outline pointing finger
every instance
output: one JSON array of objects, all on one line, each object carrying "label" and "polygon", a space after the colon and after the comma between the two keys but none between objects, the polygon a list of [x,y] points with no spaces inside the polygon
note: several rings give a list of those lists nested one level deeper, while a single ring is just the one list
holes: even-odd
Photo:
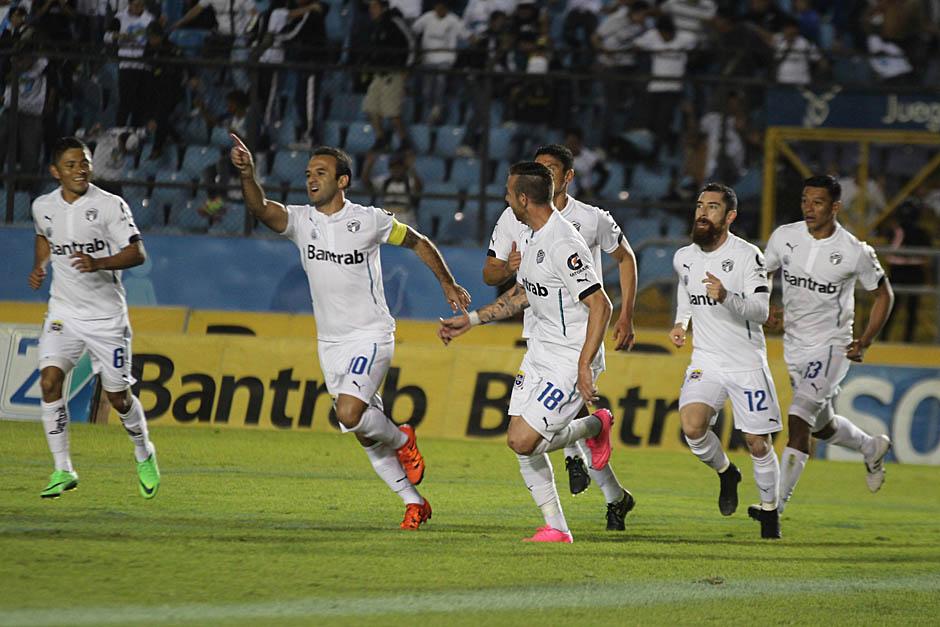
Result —
[{"label": "pointing finger", "polygon": [[248,148],[239,136],[232,132],[230,132],[230,135],[237,147],[247,152]]}]

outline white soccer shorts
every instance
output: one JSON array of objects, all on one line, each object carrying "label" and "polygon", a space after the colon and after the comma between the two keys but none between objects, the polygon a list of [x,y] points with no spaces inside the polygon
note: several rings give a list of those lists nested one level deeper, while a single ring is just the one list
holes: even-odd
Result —
[{"label": "white soccer shorts", "polygon": [[394,352],[394,341],[375,341],[367,340],[354,342],[318,342],[318,351],[320,366],[328,392],[334,399],[341,394],[352,396],[382,410],[383,406],[378,390],[389,368]]},{"label": "white soccer shorts", "polygon": [[131,373],[132,361],[131,343],[132,333],[127,315],[107,319],[84,320],[49,312],[45,319],[39,342],[39,369],[54,365],[67,374],[87,349],[90,355],[94,372],[100,376],[102,388],[108,392],[121,392],[136,382]]},{"label": "white soccer shorts", "polygon": [[[528,348],[516,377],[511,396],[508,412],[510,416],[521,416],[530,426],[547,440],[551,440],[556,432],[568,425],[578,414],[584,404],[583,399],[577,388],[578,371],[577,366],[578,352],[565,350],[558,347],[547,349],[545,345],[529,339]],[[603,370],[603,360],[597,359],[592,368],[593,378],[595,382]]]},{"label": "white soccer shorts", "polygon": [[687,369],[680,393],[679,408],[692,403],[703,403],[713,408],[716,413],[711,422],[713,425],[717,417],[717,413],[729,398],[732,405],[734,424],[741,432],[757,435],[779,432],[782,428],[780,411],[770,370],[766,363],[761,369],[739,372],[726,372],[710,363],[693,361]]},{"label": "white soccer shorts", "polygon": [[808,423],[814,432],[822,428],[831,420],[831,412],[824,411],[837,395],[840,389],[840,384],[847,374],[851,363],[846,356],[844,347],[829,345],[812,352],[801,353],[793,362],[788,362],[788,370],[793,391],[793,398],[787,414],[796,416]]}]

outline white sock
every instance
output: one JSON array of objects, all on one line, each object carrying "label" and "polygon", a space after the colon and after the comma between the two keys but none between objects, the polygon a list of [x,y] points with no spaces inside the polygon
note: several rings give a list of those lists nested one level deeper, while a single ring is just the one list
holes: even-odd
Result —
[{"label": "white sock", "polygon": [[838,445],[848,449],[864,453],[871,450],[873,438],[860,429],[846,418],[839,415],[834,415],[830,424],[835,433],[825,441],[829,443]]},{"label": "white sock", "polygon": [[380,410],[370,405],[364,412],[358,424],[351,430],[369,439],[387,444],[395,451],[406,443],[408,437],[397,426],[397,425]]},{"label": "white sock", "polygon": [[[557,432],[550,441],[543,438],[533,450],[532,455],[542,454],[570,446],[585,438],[594,436],[599,433],[601,422],[597,417],[591,415],[585,417],[572,420],[569,424]],[[587,460],[592,459],[587,456]]]},{"label": "white sock", "polygon": [[548,455],[544,454],[517,455],[522,476],[536,504],[542,512],[546,524],[553,528],[566,533],[570,531],[563,513],[556,488],[551,464]]},{"label": "white sock", "polygon": [[41,402],[42,411],[41,418],[48,445],[54,459],[55,470],[74,471],[70,457],[68,429],[69,418],[66,405],[63,398],[49,403]]},{"label": "white sock", "polygon": [[697,457],[704,463],[720,473],[727,469],[730,464],[730,461],[722,448],[720,440],[714,432],[708,430],[705,435],[698,439],[692,439],[687,436],[685,438],[693,454]]},{"label": "white sock", "polygon": [[420,504],[425,502],[416,489],[407,478],[406,474],[398,459],[395,451],[383,443],[378,442],[364,449],[377,475],[388,485],[391,490],[401,497],[405,504]]},{"label": "white sock", "polygon": [[780,462],[780,474],[779,495],[780,501],[778,509],[782,512],[787,502],[789,501],[809,457],[807,453],[789,447],[785,447]]},{"label": "white sock", "polygon": [[566,458],[571,457],[571,458],[580,457],[583,459],[590,459],[585,457],[578,443],[574,443],[564,447],[564,454]]},{"label": "white sock", "polygon": [[119,414],[120,419],[126,431],[133,442],[135,447],[135,457],[137,462],[142,462],[149,458],[153,451],[149,438],[149,433],[146,418],[141,404],[138,398],[131,394],[131,406],[126,414]]},{"label": "white sock", "polygon": [[754,478],[760,492],[761,504],[762,508],[768,510],[777,509],[780,472],[776,451],[772,448],[765,456],[761,457],[752,456]]},{"label": "white sock", "polygon": [[[596,470],[588,464],[587,467],[589,475],[594,483],[599,486],[607,502],[610,503],[618,502],[623,498],[624,490],[613,471],[611,464],[607,464],[603,470]],[[572,447],[569,447],[578,451],[580,456],[584,459],[590,459],[590,453],[585,451],[586,445],[582,439]],[[569,448],[566,448],[564,453],[568,454]]]}]

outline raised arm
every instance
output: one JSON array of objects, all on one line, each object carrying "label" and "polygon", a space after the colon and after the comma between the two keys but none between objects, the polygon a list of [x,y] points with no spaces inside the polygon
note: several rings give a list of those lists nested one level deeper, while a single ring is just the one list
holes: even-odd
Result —
[{"label": "raised arm", "polygon": [[255,218],[277,233],[282,233],[288,228],[288,214],[284,205],[267,199],[261,186],[256,177],[254,160],[246,145],[237,135],[231,133],[234,145],[231,151],[231,160],[235,168],[239,171],[243,195],[247,208]]},{"label": "raised arm", "polygon": [[516,284],[510,289],[503,293],[493,302],[477,310],[465,313],[446,319],[441,319],[441,326],[437,334],[446,346],[452,339],[467,332],[473,326],[512,317],[530,305],[527,296],[521,285]]},{"label": "raised arm", "polygon": [[35,290],[40,287],[47,273],[46,268],[50,260],[51,253],[48,241],[44,236],[36,234],[34,245],[34,262],[32,270],[29,275],[28,280],[30,287]]},{"label": "raised arm", "polygon": [[435,245],[426,237],[410,227],[406,227],[407,231],[401,245],[413,250],[426,266],[432,271],[439,281],[446,298],[453,311],[464,310],[470,305],[470,295],[463,287],[457,284],[442,255]]},{"label": "raised arm", "polygon": [[893,290],[887,277],[884,277],[874,292],[875,298],[866,327],[862,335],[850,343],[847,349],[847,356],[851,361],[863,362],[864,353],[881,331],[886,323],[894,304],[894,297]]},{"label": "raised arm", "polygon": [[610,254],[617,260],[621,292],[621,307],[619,317],[615,323],[614,338],[616,350],[632,350],[635,340],[633,320],[637,283],[637,270],[635,254],[626,239],[622,239],[619,247]]}]

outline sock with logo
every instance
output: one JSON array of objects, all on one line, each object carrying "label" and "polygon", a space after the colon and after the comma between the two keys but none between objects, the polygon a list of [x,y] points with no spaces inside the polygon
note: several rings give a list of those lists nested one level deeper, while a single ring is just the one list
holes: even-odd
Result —
[{"label": "sock with logo", "polygon": [[846,418],[839,415],[834,415],[830,424],[835,433],[825,441],[831,444],[835,444],[854,451],[863,452],[870,448],[873,438],[860,429]]},{"label": "sock with logo", "polygon": [[74,472],[70,455],[68,429],[69,418],[64,398],[50,403],[42,402],[41,407],[42,411],[41,418],[48,445],[54,459],[55,470]]},{"label": "sock with logo", "polygon": [[[541,439],[537,446],[533,449],[532,455],[550,452],[576,444],[580,440],[597,435],[600,429],[601,423],[600,419],[592,415],[572,420],[569,424],[557,432],[551,440]],[[588,456],[585,460],[591,460]]]},{"label": "sock with logo", "polygon": [[790,499],[797,483],[803,471],[809,456],[808,454],[787,446],[784,450],[780,460],[780,480],[779,495],[780,501],[778,509],[782,512],[786,504]]},{"label": "sock with logo", "polygon": [[135,458],[138,463],[147,460],[153,452],[153,449],[149,439],[149,434],[146,417],[139,399],[135,396],[131,395],[131,406],[126,414],[119,414],[120,419],[128,435],[134,444],[135,450]]},{"label": "sock with logo", "polygon": [[553,528],[563,532],[570,532],[562,510],[554,480],[553,470],[548,455],[544,454],[517,455],[523,479],[536,504],[542,512],[545,523]]},{"label": "sock with logo", "polygon": [[[589,475],[594,483],[599,486],[608,503],[612,503],[620,501],[623,497],[624,489],[615,475],[611,464],[607,464],[602,470],[598,471],[588,464],[587,467]],[[582,440],[575,445],[579,451],[583,459],[590,459],[590,453],[586,451],[586,443]],[[568,448],[565,449],[567,455]]]},{"label": "sock with logo", "polygon": [[354,428],[349,430],[369,439],[384,443],[396,451],[407,442],[407,435],[400,430],[395,423],[380,410],[373,406],[369,406],[363,413],[359,422]]},{"label": "sock with logo", "polygon": [[752,456],[754,478],[759,489],[762,508],[768,510],[777,509],[780,472],[776,451],[771,447],[769,452],[763,457]]},{"label": "sock with logo", "polygon": [[689,446],[691,451],[704,463],[720,473],[729,467],[730,461],[722,448],[720,440],[713,431],[708,430],[705,435],[698,439],[694,439],[684,436]]},{"label": "sock with logo", "polygon": [[404,470],[394,450],[384,443],[378,442],[364,449],[377,475],[407,504],[420,504],[424,502],[417,490],[408,479]]}]

